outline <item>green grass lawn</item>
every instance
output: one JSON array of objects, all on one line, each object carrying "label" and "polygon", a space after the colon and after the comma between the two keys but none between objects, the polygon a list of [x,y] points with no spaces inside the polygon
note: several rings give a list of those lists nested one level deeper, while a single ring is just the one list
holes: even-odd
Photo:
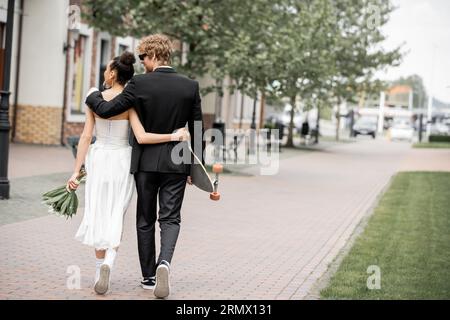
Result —
[{"label": "green grass lawn", "polygon": [[[364,231],[356,240],[349,253],[344,259],[337,272],[332,278],[328,287],[321,291],[321,299],[450,299],[450,172],[404,172],[398,174],[376,208]],[[371,264],[379,266],[381,273],[381,289],[369,290],[367,286],[367,280],[370,275],[366,271]]]},{"label": "green grass lawn", "polygon": [[415,143],[413,146],[413,148],[450,148],[450,142],[433,142],[429,143]]}]

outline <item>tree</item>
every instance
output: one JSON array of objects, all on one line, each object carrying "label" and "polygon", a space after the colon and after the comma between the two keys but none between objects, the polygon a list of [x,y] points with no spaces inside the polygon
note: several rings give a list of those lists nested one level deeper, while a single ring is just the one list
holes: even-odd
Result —
[{"label": "tree", "polygon": [[105,0],[101,1],[85,0],[84,16],[90,24],[113,34],[141,36],[151,33],[159,32],[167,34],[180,44],[173,63],[180,71],[192,77],[209,74],[217,81],[211,89],[222,95],[224,77],[229,76],[233,81],[232,90],[238,89],[257,100],[258,92],[263,97],[289,97],[292,107],[287,146],[293,146],[295,104],[299,97],[306,102],[315,98],[326,104],[352,99],[356,93],[370,89],[373,83],[373,74],[381,68],[397,63],[400,57],[399,49],[384,53],[379,44],[385,39],[380,30],[385,23],[392,8],[388,0],[375,1],[371,0],[276,0],[272,1],[260,0],[247,1],[233,0],[222,1],[210,0],[150,0]]},{"label": "tree", "polygon": [[282,66],[275,86],[280,95],[288,97],[291,105],[291,111],[287,147],[293,147],[294,118],[296,110],[296,103],[298,97],[306,100],[312,96],[315,90],[328,87],[326,79],[330,76],[330,65],[334,47],[333,26],[333,20],[331,16],[331,6],[329,0],[306,1],[290,0],[284,2],[285,25],[280,29],[280,41],[283,49],[278,51],[280,55],[277,60]]},{"label": "tree", "polygon": [[216,80],[214,85],[201,91],[205,93],[216,91],[219,95],[223,95],[223,79],[228,75],[236,82],[232,89],[239,89],[256,99],[258,92],[265,93],[272,62],[268,54],[272,47],[271,36],[275,29],[273,23],[275,4],[262,0],[247,1],[233,0],[222,1],[208,0],[185,1],[171,0],[155,0],[151,1],[137,0],[128,1],[122,0],[105,0],[100,2],[92,0],[86,0],[85,17],[90,24],[116,35],[128,35],[141,36],[152,33],[161,32],[180,42],[180,48],[176,51],[173,64],[179,71],[191,77],[195,77],[207,74]]},{"label": "tree", "polygon": [[[87,0],[84,3],[84,18],[92,25],[102,30],[108,30],[111,34],[119,36],[131,35],[139,37],[154,33],[163,33],[178,41],[179,47],[174,56],[174,65],[182,72],[192,77],[200,76],[208,72],[211,65],[221,58],[219,47],[222,33],[222,26],[215,21],[222,19],[226,7],[221,1],[207,0],[185,1],[169,0],[154,0],[150,1],[138,0],[105,0],[101,1]],[[186,60],[182,59],[183,53],[186,53]]]},{"label": "tree", "polygon": [[[229,15],[233,18],[233,23],[230,23],[230,27],[235,29],[227,44],[227,49],[224,48],[225,54],[225,58],[224,62],[226,74],[230,76],[236,83],[231,90],[238,89],[245,93],[254,99],[256,104],[259,92],[263,100],[267,95],[272,99],[273,91],[271,85],[274,80],[277,76],[277,58],[279,55],[280,45],[277,40],[277,36],[283,23],[281,15],[283,14],[278,5],[279,1],[268,2],[263,0],[255,0],[257,1],[245,2],[247,4],[244,11],[243,5],[234,7]],[[240,3],[243,1],[236,1]]]},{"label": "tree", "polygon": [[353,1],[351,0],[334,1],[334,14],[336,18],[336,28],[337,32],[335,35],[336,42],[334,66],[333,64],[334,73],[332,80],[333,93],[336,100],[337,108],[336,117],[337,117],[336,140],[339,140],[340,112],[340,105],[342,101],[351,101],[362,88],[370,89],[373,83],[373,76],[376,71],[389,66],[396,65],[400,62],[401,56],[399,47],[391,51],[386,52],[382,49],[380,44],[385,40],[385,36],[381,33],[381,27],[387,23],[389,13],[392,12],[393,8],[389,0],[379,0],[375,2],[370,0]]}]

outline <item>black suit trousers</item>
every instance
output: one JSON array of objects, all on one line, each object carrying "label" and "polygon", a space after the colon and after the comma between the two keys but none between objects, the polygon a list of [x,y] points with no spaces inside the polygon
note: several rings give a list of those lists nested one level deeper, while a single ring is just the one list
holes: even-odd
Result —
[{"label": "black suit trousers", "polygon": [[[136,221],[139,257],[143,277],[155,276],[157,266],[163,259],[170,263],[174,252],[180,228],[181,217],[180,213],[186,185],[187,175],[178,173],[145,172],[139,171],[134,174],[138,196],[137,201],[137,217]],[[155,258],[156,254],[155,249],[155,225],[157,218],[157,201],[159,201],[158,221],[160,226],[160,235],[161,249],[157,262]]]}]

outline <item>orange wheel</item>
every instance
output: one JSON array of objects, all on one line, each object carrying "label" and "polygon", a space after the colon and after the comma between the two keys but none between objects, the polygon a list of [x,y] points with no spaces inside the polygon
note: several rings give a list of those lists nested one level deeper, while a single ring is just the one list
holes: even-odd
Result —
[{"label": "orange wheel", "polygon": [[213,165],[212,170],[215,173],[222,173],[223,171],[223,165],[218,163],[217,163]]},{"label": "orange wheel", "polygon": [[220,194],[217,192],[214,192],[210,193],[210,198],[211,200],[218,201],[220,198]]}]

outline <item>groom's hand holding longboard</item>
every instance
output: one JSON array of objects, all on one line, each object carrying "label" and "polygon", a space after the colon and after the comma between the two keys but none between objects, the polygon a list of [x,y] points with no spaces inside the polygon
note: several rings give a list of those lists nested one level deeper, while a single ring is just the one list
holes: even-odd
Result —
[{"label": "groom's hand holding longboard", "polygon": [[[190,139],[190,135],[188,130],[184,127],[183,128],[177,129],[172,135],[172,141],[189,141]],[[187,182],[190,186],[191,185],[193,184],[191,175],[190,177],[189,175],[187,178]]]},{"label": "groom's hand holding longboard", "polygon": [[[188,130],[184,127],[183,128],[177,129],[172,135],[172,141],[189,141],[190,139],[190,135]],[[189,176],[187,178],[187,182],[189,185],[193,185],[192,178],[193,177]]]},{"label": "groom's hand holding longboard", "polygon": [[190,145],[189,148],[194,161],[191,165],[190,174],[187,178],[187,183],[195,186],[202,190],[210,193],[210,199],[216,201],[220,200],[220,195],[218,191],[219,178],[219,174],[223,172],[223,165],[219,163],[215,163],[212,167],[212,170],[215,175],[215,180],[211,179],[205,167],[202,162],[197,156],[192,149]]}]

